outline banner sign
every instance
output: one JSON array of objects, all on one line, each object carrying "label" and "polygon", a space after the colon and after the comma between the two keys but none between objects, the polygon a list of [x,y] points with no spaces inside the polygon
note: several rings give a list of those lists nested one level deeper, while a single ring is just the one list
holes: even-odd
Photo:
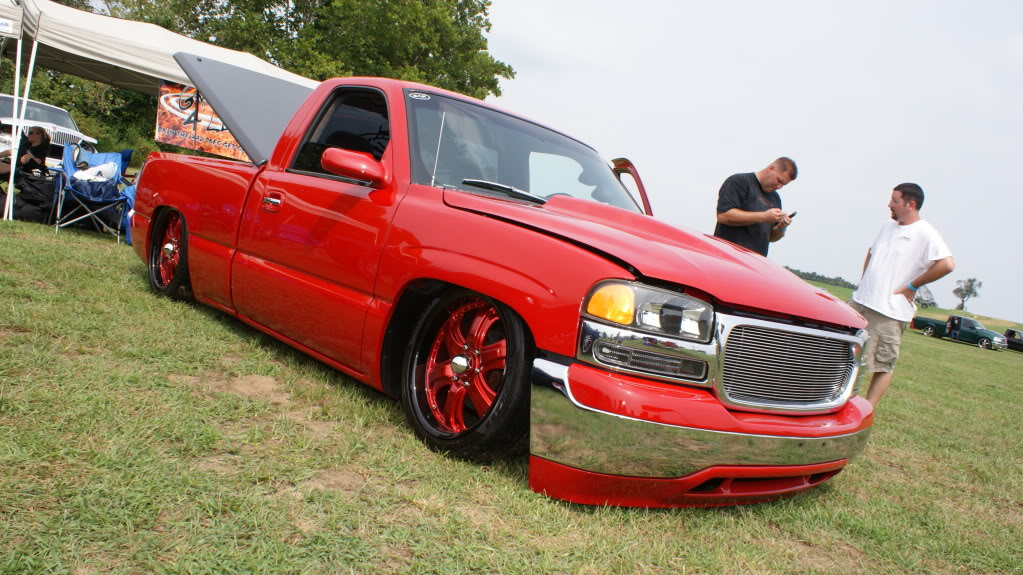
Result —
[{"label": "banner sign", "polygon": [[194,87],[170,82],[161,81],[156,123],[156,141],[202,151],[207,153],[245,161],[250,160],[238,143],[220,120],[206,101]]}]

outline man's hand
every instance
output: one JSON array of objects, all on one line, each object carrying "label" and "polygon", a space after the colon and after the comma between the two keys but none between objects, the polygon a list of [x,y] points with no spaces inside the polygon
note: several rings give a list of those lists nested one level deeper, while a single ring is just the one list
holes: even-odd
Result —
[{"label": "man's hand", "polygon": [[898,294],[903,296],[911,303],[915,302],[914,301],[917,293],[909,289],[908,285],[903,285],[902,287],[894,291],[893,294]]},{"label": "man's hand", "polygon": [[774,229],[778,229],[786,227],[792,222],[788,215],[781,208],[772,208],[764,212],[762,212],[764,220],[763,221],[775,224]]}]

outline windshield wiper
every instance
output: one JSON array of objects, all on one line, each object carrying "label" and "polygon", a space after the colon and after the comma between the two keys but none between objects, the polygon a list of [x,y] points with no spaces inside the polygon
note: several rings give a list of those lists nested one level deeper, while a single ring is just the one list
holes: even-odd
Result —
[{"label": "windshield wiper", "polygon": [[509,185],[489,181],[474,179],[463,179],[461,184],[502,193],[510,197],[536,203],[541,205],[546,203],[546,199],[534,195]]}]

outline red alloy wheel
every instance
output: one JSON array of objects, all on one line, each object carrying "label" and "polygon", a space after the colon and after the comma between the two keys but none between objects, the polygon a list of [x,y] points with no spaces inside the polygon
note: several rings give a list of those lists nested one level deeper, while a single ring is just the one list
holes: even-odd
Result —
[{"label": "red alloy wheel", "polygon": [[159,252],[156,256],[156,277],[154,278],[158,288],[164,289],[174,280],[178,265],[181,247],[182,231],[182,221],[179,213],[173,212],[168,215],[158,247]]},{"label": "red alloy wheel", "polygon": [[454,301],[447,309],[447,319],[441,325],[434,337],[426,359],[424,389],[425,405],[421,405],[422,412],[432,414],[434,428],[439,432],[456,434],[464,432],[483,419],[490,410],[504,383],[507,360],[507,340],[502,322],[497,310],[492,303],[478,297],[467,297]]}]

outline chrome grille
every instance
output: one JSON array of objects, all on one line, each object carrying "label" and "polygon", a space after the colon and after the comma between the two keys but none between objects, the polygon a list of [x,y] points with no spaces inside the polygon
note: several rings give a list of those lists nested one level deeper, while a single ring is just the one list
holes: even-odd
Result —
[{"label": "chrome grille", "polygon": [[855,362],[851,342],[814,335],[749,325],[740,325],[732,329],[724,348],[722,371],[722,390],[729,402],[762,407],[796,408],[833,402],[839,399],[850,385]]},{"label": "chrome grille", "polygon": [[[55,145],[78,144],[83,143],[83,135],[65,131],[59,127],[48,125],[43,126],[50,138],[50,143]],[[32,127],[31,122],[22,127],[23,135],[27,135],[28,130]]]},{"label": "chrome grille", "polygon": [[73,135],[56,131],[50,132],[50,140],[52,144],[57,144],[61,145],[70,144],[77,144],[80,142],[80,138]]}]

